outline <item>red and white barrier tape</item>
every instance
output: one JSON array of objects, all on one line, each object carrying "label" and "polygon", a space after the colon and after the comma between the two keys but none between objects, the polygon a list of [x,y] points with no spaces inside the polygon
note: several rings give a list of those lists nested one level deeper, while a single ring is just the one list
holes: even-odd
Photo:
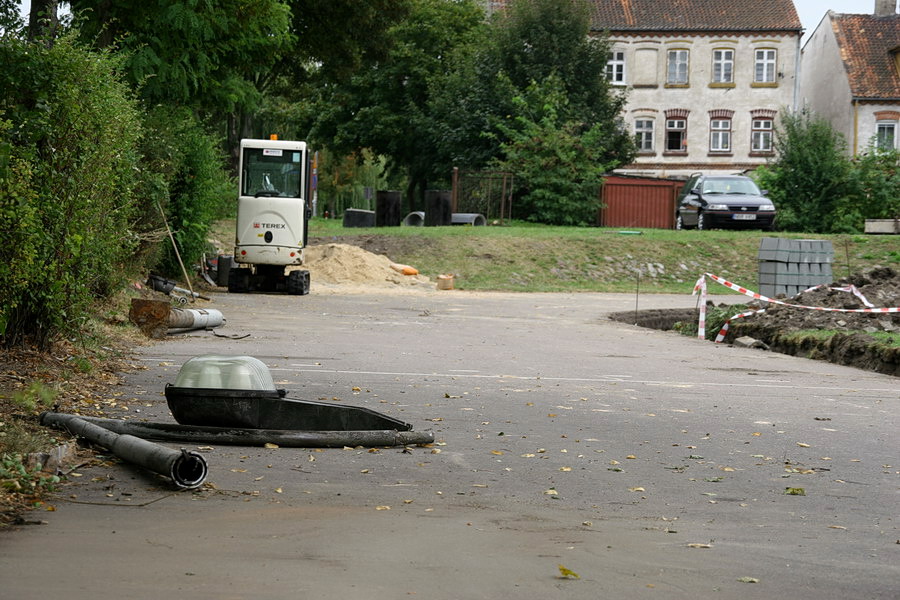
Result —
[{"label": "red and white barrier tape", "polygon": [[[855,285],[852,284],[845,287],[831,287],[827,288],[834,291],[842,291],[852,293],[866,306],[873,309],[875,306],[867,300],[867,299],[859,290]],[[820,285],[814,286],[803,291],[802,293],[813,291],[819,289],[829,287],[821,283]]]},{"label": "red and white barrier tape", "polygon": [[697,282],[693,290],[692,295],[696,295],[700,290],[699,308],[698,339],[705,340],[705,323],[706,317],[707,291],[706,276],[703,274]]},{"label": "red and white barrier tape", "polygon": [[758,310],[751,310],[740,313],[727,320],[723,325],[715,340],[715,343],[721,343],[723,342],[730,327],[730,323],[734,320],[745,317],[764,313],[767,309],[760,309]]},{"label": "red and white barrier tape", "polygon": [[728,288],[758,300],[790,307],[829,312],[856,313],[900,313],[900,307],[880,308],[873,307],[860,309],[851,309],[805,306],[807,305],[792,304],[783,301],[772,299],[742,287],[715,275],[707,273],[705,276]]},{"label": "red and white barrier tape", "polygon": [[[707,292],[706,277],[728,288],[755,299],[766,302],[790,307],[829,312],[858,313],[900,313],[900,307],[884,308],[874,307],[854,285],[828,289],[853,293],[868,307],[863,309],[844,309],[838,308],[816,307],[789,303],[767,297],[737,285],[721,277],[706,272],[695,284],[692,296],[700,292],[700,300],[698,330],[698,339],[705,339]],[[764,309],[743,312],[730,318],[720,330],[715,340],[716,343],[722,343],[733,320],[765,312]],[[827,286],[821,285],[804,290],[810,291]]]}]

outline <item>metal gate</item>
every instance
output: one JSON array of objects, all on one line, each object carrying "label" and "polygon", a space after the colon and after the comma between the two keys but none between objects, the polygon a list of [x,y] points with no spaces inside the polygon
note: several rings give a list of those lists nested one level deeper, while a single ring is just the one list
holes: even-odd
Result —
[{"label": "metal gate", "polygon": [[452,213],[479,213],[489,220],[497,220],[501,222],[512,217],[512,203],[514,178],[512,173],[500,171],[470,171],[454,168],[452,186]]}]

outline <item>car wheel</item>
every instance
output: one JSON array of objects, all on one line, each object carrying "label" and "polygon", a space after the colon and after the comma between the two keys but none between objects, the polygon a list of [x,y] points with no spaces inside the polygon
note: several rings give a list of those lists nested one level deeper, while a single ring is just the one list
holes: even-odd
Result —
[{"label": "car wheel", "polygon": [[676,230],[681,230],[685,229],[682,216],[679,212],[676,216],[675,227]]},{"label": "car wheel", "polygon": [[698,230],[702,230],[706,229],[705,216],[703,212],[698,212],[697,219],[697,228]]}]

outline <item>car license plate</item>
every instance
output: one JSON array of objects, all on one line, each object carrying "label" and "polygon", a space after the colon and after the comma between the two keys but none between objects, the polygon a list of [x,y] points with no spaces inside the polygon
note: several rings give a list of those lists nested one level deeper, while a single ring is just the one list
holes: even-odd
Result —
[{"label": "car license plate", "polygon": [[757,215],[753,214],[738,213],[731,216],[735,220],[755,220]]}]

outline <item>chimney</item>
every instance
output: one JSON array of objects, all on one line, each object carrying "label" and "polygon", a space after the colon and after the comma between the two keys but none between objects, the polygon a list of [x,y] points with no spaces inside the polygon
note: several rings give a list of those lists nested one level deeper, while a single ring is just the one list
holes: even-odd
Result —
[{"label": "chimney", "polygon": [[874,12],[875,16],[887,16],[896,14],[897,0],[875,0],[875,8]]}]

